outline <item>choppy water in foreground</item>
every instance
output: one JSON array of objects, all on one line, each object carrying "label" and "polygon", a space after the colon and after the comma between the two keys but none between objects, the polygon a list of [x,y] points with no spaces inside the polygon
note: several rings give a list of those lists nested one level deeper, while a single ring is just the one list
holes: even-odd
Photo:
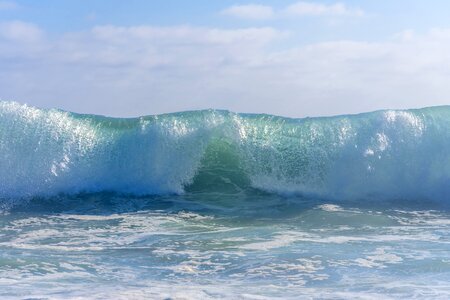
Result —
[{"label": "choppy water in foreground", "polygon": [[450,293],[450,218],[449,211],[438,206],[430,208],[417,203],[380,205],[371,203],[365,205],[326,203],[294,197],[288,198],[265,194],[227,196],[212,194],[158,197],[125,198],[108,194],[95,194],[49,200],[36,199],[24,206],[18,206],[0,218],[0,299],[63,299],[72,298],[113,299],[221,299],[304,299],[369,299],[410,298],[449,299]]},{"label": "choppy water in foreground", "polygon": [[123,119],[75,114],[58,110],[43,110],[11,102],[0,102],[0,299],[329,299],[450,299],[450,106],[400,111],[394,110],[328,118],[291,119],[267,115],[251,115],[212,110]]}]

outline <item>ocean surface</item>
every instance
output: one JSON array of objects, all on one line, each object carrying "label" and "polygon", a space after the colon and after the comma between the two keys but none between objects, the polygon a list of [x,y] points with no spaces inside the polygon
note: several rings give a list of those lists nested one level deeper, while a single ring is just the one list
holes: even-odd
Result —
[{"label": "ocean surface", "polygon": [[44,110],[12,102],[0,102],[0,299],[450,299],[450,107],[437,107],[413,110],[390,110],[334,117],[293,119],[269,115],[238,114],[227,111],[205,110],[126,119],[76,114],[59,110]]}]

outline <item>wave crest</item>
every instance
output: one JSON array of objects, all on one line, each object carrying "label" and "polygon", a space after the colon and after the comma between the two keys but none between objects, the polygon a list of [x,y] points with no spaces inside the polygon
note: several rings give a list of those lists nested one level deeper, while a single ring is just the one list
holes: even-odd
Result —
[{"label": "wave crest", "polygon": [[107,191],[136,194],[160,194],[218,190],[232,193],[251,188],[284,194],[296,193],[328,198],[353,200],[370,198],[391,199],[396,198],[442,200],[450,197],[450,107],[443,107],[398,111],[393,110],[325,118],[291,119],[268,115],[237,114],[226,111],[206,110],[127,119],[75,114],[58,110],[43,110],[12,102],[0,102],[0,199]]}]

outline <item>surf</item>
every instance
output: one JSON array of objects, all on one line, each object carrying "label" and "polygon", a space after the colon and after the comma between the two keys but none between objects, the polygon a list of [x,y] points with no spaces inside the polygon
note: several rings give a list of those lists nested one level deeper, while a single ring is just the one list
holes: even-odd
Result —
[{"label": "surf", "polygon": [[22,199],[84,193],[110,192],[133,195],[160,195],[204,192],[235,193],[254,190],[283,195],[301,195],[341,200],[400,199],[446,201],[450,198],[450,106],[405,110],[388,110],[352,115],[297,119],[261,114],[240,114],[222,110],[202,110],[124,119],[73,113],[55,109],[45,110],[13,102],[0,102],[0,199]]}]

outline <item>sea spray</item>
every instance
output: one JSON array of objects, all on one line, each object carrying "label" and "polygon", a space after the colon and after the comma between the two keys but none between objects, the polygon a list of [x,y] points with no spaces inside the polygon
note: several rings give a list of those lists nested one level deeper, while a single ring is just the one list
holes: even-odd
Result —
[{"label": "sea spray", "polygon": [[58,110],[44,110],[12,102],[0,102],[0,199],[11,199],[81,193],[108,192],[136,195],[182,194],[186,191],[210,191],[221,189],[231,193],[249,189],[258,189],[274,193],[311,195],[331,199],[425,199],[443,201],[450,198],[450,107],[437,107],[413,110],[391,110],[335,117],[294,119],[268,115],[238,114],[227,111],[205,110],[126,119],[77,114]]}]

